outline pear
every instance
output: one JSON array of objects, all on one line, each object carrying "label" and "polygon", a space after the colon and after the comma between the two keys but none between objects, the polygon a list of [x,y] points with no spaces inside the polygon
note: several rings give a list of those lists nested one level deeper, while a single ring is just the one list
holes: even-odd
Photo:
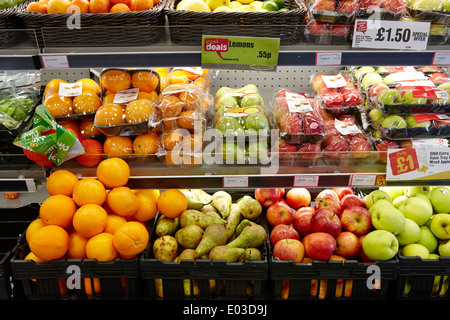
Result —
[{"label": "pear", "polygon": [[262,212],[262,205],[255,199],[249,196],[245,196],[240,199],[236,202],[239,206],[242,216],[247,219],[254,220],[260,216]]},{"label": "pear", "polygon": [[187,248],[189,249],[184,249],[177,258],[176,257],[177,262],[184,260],[195,260],[196,256],[196,253],[194,249]]},{"label": "pear", "polygon": [[218,260],[225,260],[225,261],[230,263],[234,262],[238,262],[240,257],[243,255],[246,250],[243,248],[235,248],[224,245],[221,245],[213,247],[209,253],[209,258],[211,261]]},{"label": "pear", "polygon": [[188,209],[182,212],[180,216],[180,226],[183,228],[191,224],[197,224],[200,228],[205,229],[209,226],[215,224],[225,224],[226,220],[219,218],[197,210]]},{"label": "pear", "polygon": [[224,191],[216,191],[212,196],[212,201],[211,203],[217,210],[222,216],[223,218],[227,218],[229,214],[232,201],[232,198],[230,194]]},{"label": "pear", "polygon": [[160,259],[167,262],[171,262],[177,257],[178,253],[178,244],[177,240],[173,237],[169,235],[165,235],[156,239],[153,244],[153,254],[155,259]]},{"label": "pear", "polygon": [[213,206],[210,204],[206,204],[208,205],[203,206],[199,211],[207,213],[208,212],[217,212],[217,209]]},{"label": "pear", "polygon": [[230,213],[226,220],[227,220],[226,228],[227,232],[228,239],[230,239],[233,235],[234,234],[237,227],[241,220],[241,210],[238,204],[236,203],[231,203]]},{"label": "pear", "polygon": [[156,224],[155,229],[155,234],[159,237],[166,235],[170,235],[174,234],[179,226],[179,218],[168,218],[162,215],[161,215]]},{"label": "pear", "polygon": [[202,239],[195,250],[196,250],[196,257],[200,257],[204,255],[209,253],[212,248],[219,245],[224,245],[227,240],[227,234],[225,226],[218,224],[214,224],[209,226],[204,230],[203,237]]},{"label": "pear", "polygon": [[189,249],[194,249],[197,247],[201,240],[203,236],[204,231],[200,226],[192,224],[193,225],[188,225],[178,230],[175,234],[175,238],[182,247]]},{"label": "pear", "polygon": [[266,230],[262,226],[257,224],[253,224],[244,228],[237,238],[227,244],[227,246],[234,247],[246,248],[255,247],[255,248],[263,245],[266,238]]},{"label": "pear", "polygon": [[261,251],[256,248],[247,248],[243,254],[240,258],[239,261],[255,261],[262,260],[262,256]]}]

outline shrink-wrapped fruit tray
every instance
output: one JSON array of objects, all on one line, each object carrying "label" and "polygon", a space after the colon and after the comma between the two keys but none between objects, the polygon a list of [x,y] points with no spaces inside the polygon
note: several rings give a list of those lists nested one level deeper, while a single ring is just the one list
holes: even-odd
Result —
[{"label": "shrink-wrapped fruit tray", "polygon": [[411,17],[416,18],[422,21],[430,21],[433,23],[448,25],[450,22],[450,12],[446,11],[436,10],[427,10],[415,9],[408,6],[407,5],[406,10]]},{"label": "shrink-wrapped fruit tray", "polygon": [[354,21],[355,17],[358,7],[358,1],[354,0],[309,0],[307,3],[310,15],[318,21],[322,22],[346,24],[350,24]]}]

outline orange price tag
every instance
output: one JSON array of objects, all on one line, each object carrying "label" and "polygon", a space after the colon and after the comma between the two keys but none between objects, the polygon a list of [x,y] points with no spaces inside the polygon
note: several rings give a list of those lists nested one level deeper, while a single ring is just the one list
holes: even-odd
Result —
[{"label": "orange price tag", "polygon": [[413,171],[419,169],[419,164],[417,156],[416,149],[412,148],[407,148],[399,151],[395,152],[389,154],[389,158],[392,172],[393,175],[397,175]]}]

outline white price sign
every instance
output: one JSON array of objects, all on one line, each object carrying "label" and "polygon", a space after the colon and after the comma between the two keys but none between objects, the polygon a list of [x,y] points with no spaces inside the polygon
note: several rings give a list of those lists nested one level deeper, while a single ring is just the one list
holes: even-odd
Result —
[{"label": "white price sign", "polygon": [[358,19],[355,21],[352,48],[359,48],[384,49],[393,49],[397,50],[401,49],[416,50],[426,50],[428,41],[430,26],[430,22],[393,21],[387,20],[364,20]]},{"label": "white price sign", "polygon": [[223,188],[248,188],[249,184],[249,177],[247,176],[224,176],[223,179]]}]

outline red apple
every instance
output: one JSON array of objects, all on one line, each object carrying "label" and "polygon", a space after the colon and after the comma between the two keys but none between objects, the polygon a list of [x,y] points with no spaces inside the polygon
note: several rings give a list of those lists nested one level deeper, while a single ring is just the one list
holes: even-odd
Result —
[{"label": "red apple", "polygon": [[327,157],[332,158],[338,158],[348,155],[347,151],[349,150],[349,144],[346,139],[340,136],[333,136],[329,137],[327,136],[324,140],[322,145],[324,153]]},{"label": "red apple", "polygon": [[275,203],[280,200],[282,196],[279,189],[273,188],[275,189],[255,189],[255,199],[264,207],[268,207],[274,203]]},{"label": "red apple", "polygon": [[384,140],[376,144],[376,151],[382,151],[378,153],[378,157],[380,160],[381,161],[385,163],[387,162],[387,149],[398,149],[400,148],[397,142],[393,140]]},{"label": "red apple", "polygon": [[266,217],[269,224],[273,227],[280,224],[284,224],[288,225],[292,223],[294,216],[294,212],[292,208],[283,200],[279,200],[267,208]]},{"label": "red apple", "polygon": [[[326,76],[326,74],[319,74],[315,76],[314,77],[311,82],[311,86],[312,88],[315,92],[319,92],[319,88],[320,88],[326,85],[323,79],[322,80],[322,76]],[[311,22],[315,21],[317,20],[313,20]]]},{"label": "red apple", "polygon": [[405,9],[407,2],[406,0],[382,0],[381,3],[381,7],[385,10],[393,12],[397,12],[397,13],[402,11]]},{"label": "red apple", "polygon": [[380,93],[381,92],[390,88],[384,83],[380,82],[378,83],[376,83],[370,86],[369,92],[369,96],[372,97],[377,98]]},{"label": "red apple", "polygon": [[280,197],[283,197],[285,194],[285,188],[278,188],[278,189],[280,193]]},{"label": "red apple", "polygon": [[350,194],[354,194],[354,192],[352,188],[350,187],[333,187],[332,190],[333,191],[338,195],[339,200],[340,200],[346,195]]},{"label": "red apple", "polygon": [[321,208],[325,208],[329,210],[338,216],[340,216],[341,211],[341,207],[339,201],[335,199],[331,198],[316,198],[314,207],[316,211]]},{"label": "red apple", "polygon": [[361,235],[363,236],[359,236],[359,240],[361,245],[361,248],[358,254],[358,259],[363,262],[371,263],[374,261],[367,257],[367,256],[364,251],[362,246],[363,240],[364,239],[366,235]]},{"label": "red apple", "polygon": [[360,197],[354,194],[349,194],[345,196],[340,200],[341,212],[347,208],[353,206],[362,206],[360,207],[366,208],[366,205],[364,200]]},{"label": "red apple", "polygon": [[305,254],[305,249],[303,244],[299,240],[293,239],[284,239],[277,242],[273,248],[273,257],[282,260],[291,260],[296,263],[302,262]]},{"label": "red apple", "polygon": [[336,238],[341,231],[342,227],[341,222],[338,216],[333,212],[326,208],[322,208],[315,211],[311,218],[311,229],[312,233],[319,232],[324,232],[329,234]]},{"label": "red apple", "polygon": [[436,84],[440,84],[445,83],[449,81],[448,76],[447,76],[443,73],[439,72],[435,72],[430,75],[429,78],[432,82]]},{"label": "red apple", "polygon": [[297,134],[302,132],[303,128],[302,120],[299,116],[292,114],[287,114],[281,119],[280,124],[280,128],[284,133],[289,134]]},{"label": "red apple", "polygon": [[340,200],[338,194],[332,189],[323,189],[323,190],[319,192],[316,198],[321,199],[325,198],[329,198],[334,199],[338,201]]},{"label": "red apple", "polygon": [[358,1],[356,0],[344,0],[338,5],[337,10],[339,12],[354,13],[357,11],[358,7]]},{"label": "red apple", "polygon": [[315,0],[313,3],[314,9],[324,11],[334,11],[336,6],[336,0]]},{"label": "red apple", "polygon": [[345,258],[352,258],[356,256],[359,252],[362,246],[358,237],[353,233],[348,231],[344,231],[339,234],[336,238],[336,246],[335,253]]},{"label": "red apple", "polygon": [[274,227],[271,232],[269,238],[272,245],[273,247],[279,241],[283,239],[293,239],[300,240],[299,234],[294,228],[292,225],[279,224]]},{"label": "red apple", "polygon": [[354,138],[350,140],[349,147],[350,155],[352,158],[363,159],[367,158],[370,154],[370,145],[368,141],[364,138]]},{"label": "red apple", "polygon": [[336,247],[336,241],[334,237],[327,233],[321,232],[318,232],[309,234],[303,238],[302,242],[305,248],[305,252],[307,257],[311,258],[313,260],[322,260],[326,261],[330,260],[330,259],[334,252]]},{"label": "red apple", "polygon": [[280,140],[278,144],[278,150],[280,158],[287,157],[295,157],[297,153],[297,145],[288,143],[284,140]]},{"label": "red apple", "polygon": [[299,234],[302,238],[308,234],[311,233],[311,218],[315,211],[314,208],[310,207],[301,207],[295,212],[294,216],[293,225],[295,229]]},{"label": "red apple", "polygon": [[352,106],[356,106],[361,105],[362,101],[362,98],[360,93],[355,89],[353,91],[349,90],[343,93],[342,94],[343,99],[344,101],[344,105],[347,106],[351,107]]},{"label": "red apple", "polygon": [[291,188],[286,194],[286,200],[288,205],[295,210],[299,209],[300,207],[309,206],[309,205],[311,201],[311,195],[307,188]]},{"label": "red apple", "polygon": [[353,232],[355,235],[360,236],[367,234],[372,228],[372,224],[371,215],[366,208],[357,205],[349,207],[342,211],[340,219],[343,228],[348,231]]},{"label": "red apple", "polygon": [[343,96],[340,92],[328,89],[323,89],[320,94],[320,99],[322,103],[322,105],[326,108],[339,108],[344,106],[344,100]]},{"label": "red apple", "polygon": [[299,146],[298,153],[298,157],[302,159],[316,160],[320,158],[321,153],[321,149],[319,144],[317,143],[304,143]]}]

